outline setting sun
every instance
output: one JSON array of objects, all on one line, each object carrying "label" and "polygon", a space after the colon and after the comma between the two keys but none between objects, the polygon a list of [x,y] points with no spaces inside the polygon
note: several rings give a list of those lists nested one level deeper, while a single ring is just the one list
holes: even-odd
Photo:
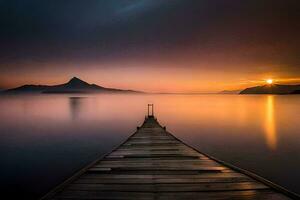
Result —
[{"label": "setting sun", "polygon": [[265,81],[269,84],[272,84],[273,82],[273,80],[271,79],[269,79]]}]

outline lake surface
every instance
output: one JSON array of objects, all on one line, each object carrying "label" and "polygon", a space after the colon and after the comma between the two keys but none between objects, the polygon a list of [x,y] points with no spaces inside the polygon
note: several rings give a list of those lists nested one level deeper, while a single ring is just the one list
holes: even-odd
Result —
[{"label": "lake surface", "polygon": [[203,152],[260,175],[295,192],[300,193],[300,175],[298,171],[300,167],[300,96],[243,95],[78,95],[34,95],[0,96],[0,149],[1,163],[0,167],[1,187],[11,197],[21,196],[25,199],[36,199],[53,187],[96,158],[108,152],[130,136],[143,121],[146,114],[148,103],[154,103],[155,107],[154,113],[161,124],[166,126],[169,131],[179,138]]}]

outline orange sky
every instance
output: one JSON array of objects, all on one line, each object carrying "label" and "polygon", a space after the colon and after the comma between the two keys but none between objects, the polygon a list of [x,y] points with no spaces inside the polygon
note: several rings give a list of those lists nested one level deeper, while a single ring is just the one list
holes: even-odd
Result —
[{"label": "orange sky", "polygon": [[[220,67],[209,67],[217,63],[195,63],[202,67],[182,67],[181,63],[170,65],[170,63],[163,63],[160,65],[157,63],[128,63],[128,65],[122,64],[104,64],[97,68],[98,64],[94,64],[84,68],[81,65],[76,68],[67,68],[62,70],[58,67],[52,68],[53,63],[47,64],[39,64],[39,68],[30,71],[22,70],[10,72],[10,71],[0,74],[1,86],[7,88],[16,87],[25,84],[41,84],[52,85],[66,82],[74,76],[76,76],[90,83],[94,83],[106,87],[125,89],[131,89],[149,92],[216,92],[224,90],[233,90],[242,89],[247,87],[265,84],[265,80],[272,78],[276,84],[295,84],[300,83],[300,78],[289,73],[281,72],[278,67],[274,66],[259,68],[253,71],[249,70],[249,66],[240,67],[242,68],[224,66],[224,70]],[[67,67],[67,64],[62,65]],[[118,65],[123,66],[118,68]]]}]

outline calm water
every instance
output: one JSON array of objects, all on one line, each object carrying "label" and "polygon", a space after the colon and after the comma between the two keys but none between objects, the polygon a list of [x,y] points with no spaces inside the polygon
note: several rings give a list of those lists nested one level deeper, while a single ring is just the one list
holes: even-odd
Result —
[{"label": "calm water", "polygon": [[108,152],[129,136],[144,119],[148,103],[155,103],[155,114],[160,122],[175,135],[198,149],[215,157],[256,173],[295,192],[300,193],[300,175],[297,171],[300,167],[300,133],[299,129],[300,117],[300,96],[270,96],[266,95],[256,96],[222,95],[88,95],[84,96],[64,95],[36,95],[34,96],[0,96],[0,149],[1,163],[0,167],[1,187],[12,196],[22,195],[28,199],[35,199],[85,165],[101,155]]}]

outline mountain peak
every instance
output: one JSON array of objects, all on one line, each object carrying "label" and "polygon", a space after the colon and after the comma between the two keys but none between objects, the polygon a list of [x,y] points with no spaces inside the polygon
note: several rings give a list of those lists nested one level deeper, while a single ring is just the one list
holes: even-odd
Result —
[{"label": "mountain peak", "polygon": [[69,82],[80,82],[78,81],[83,82],[85,81],[83,81],[77,77],[74,76],[74,77],[69,80]]},{"label": "mountain peak", "polygon": [[67,84],[72,85],[90,85],[88,83],[76,77],[72,77],[74,78],[71,78]]}]

